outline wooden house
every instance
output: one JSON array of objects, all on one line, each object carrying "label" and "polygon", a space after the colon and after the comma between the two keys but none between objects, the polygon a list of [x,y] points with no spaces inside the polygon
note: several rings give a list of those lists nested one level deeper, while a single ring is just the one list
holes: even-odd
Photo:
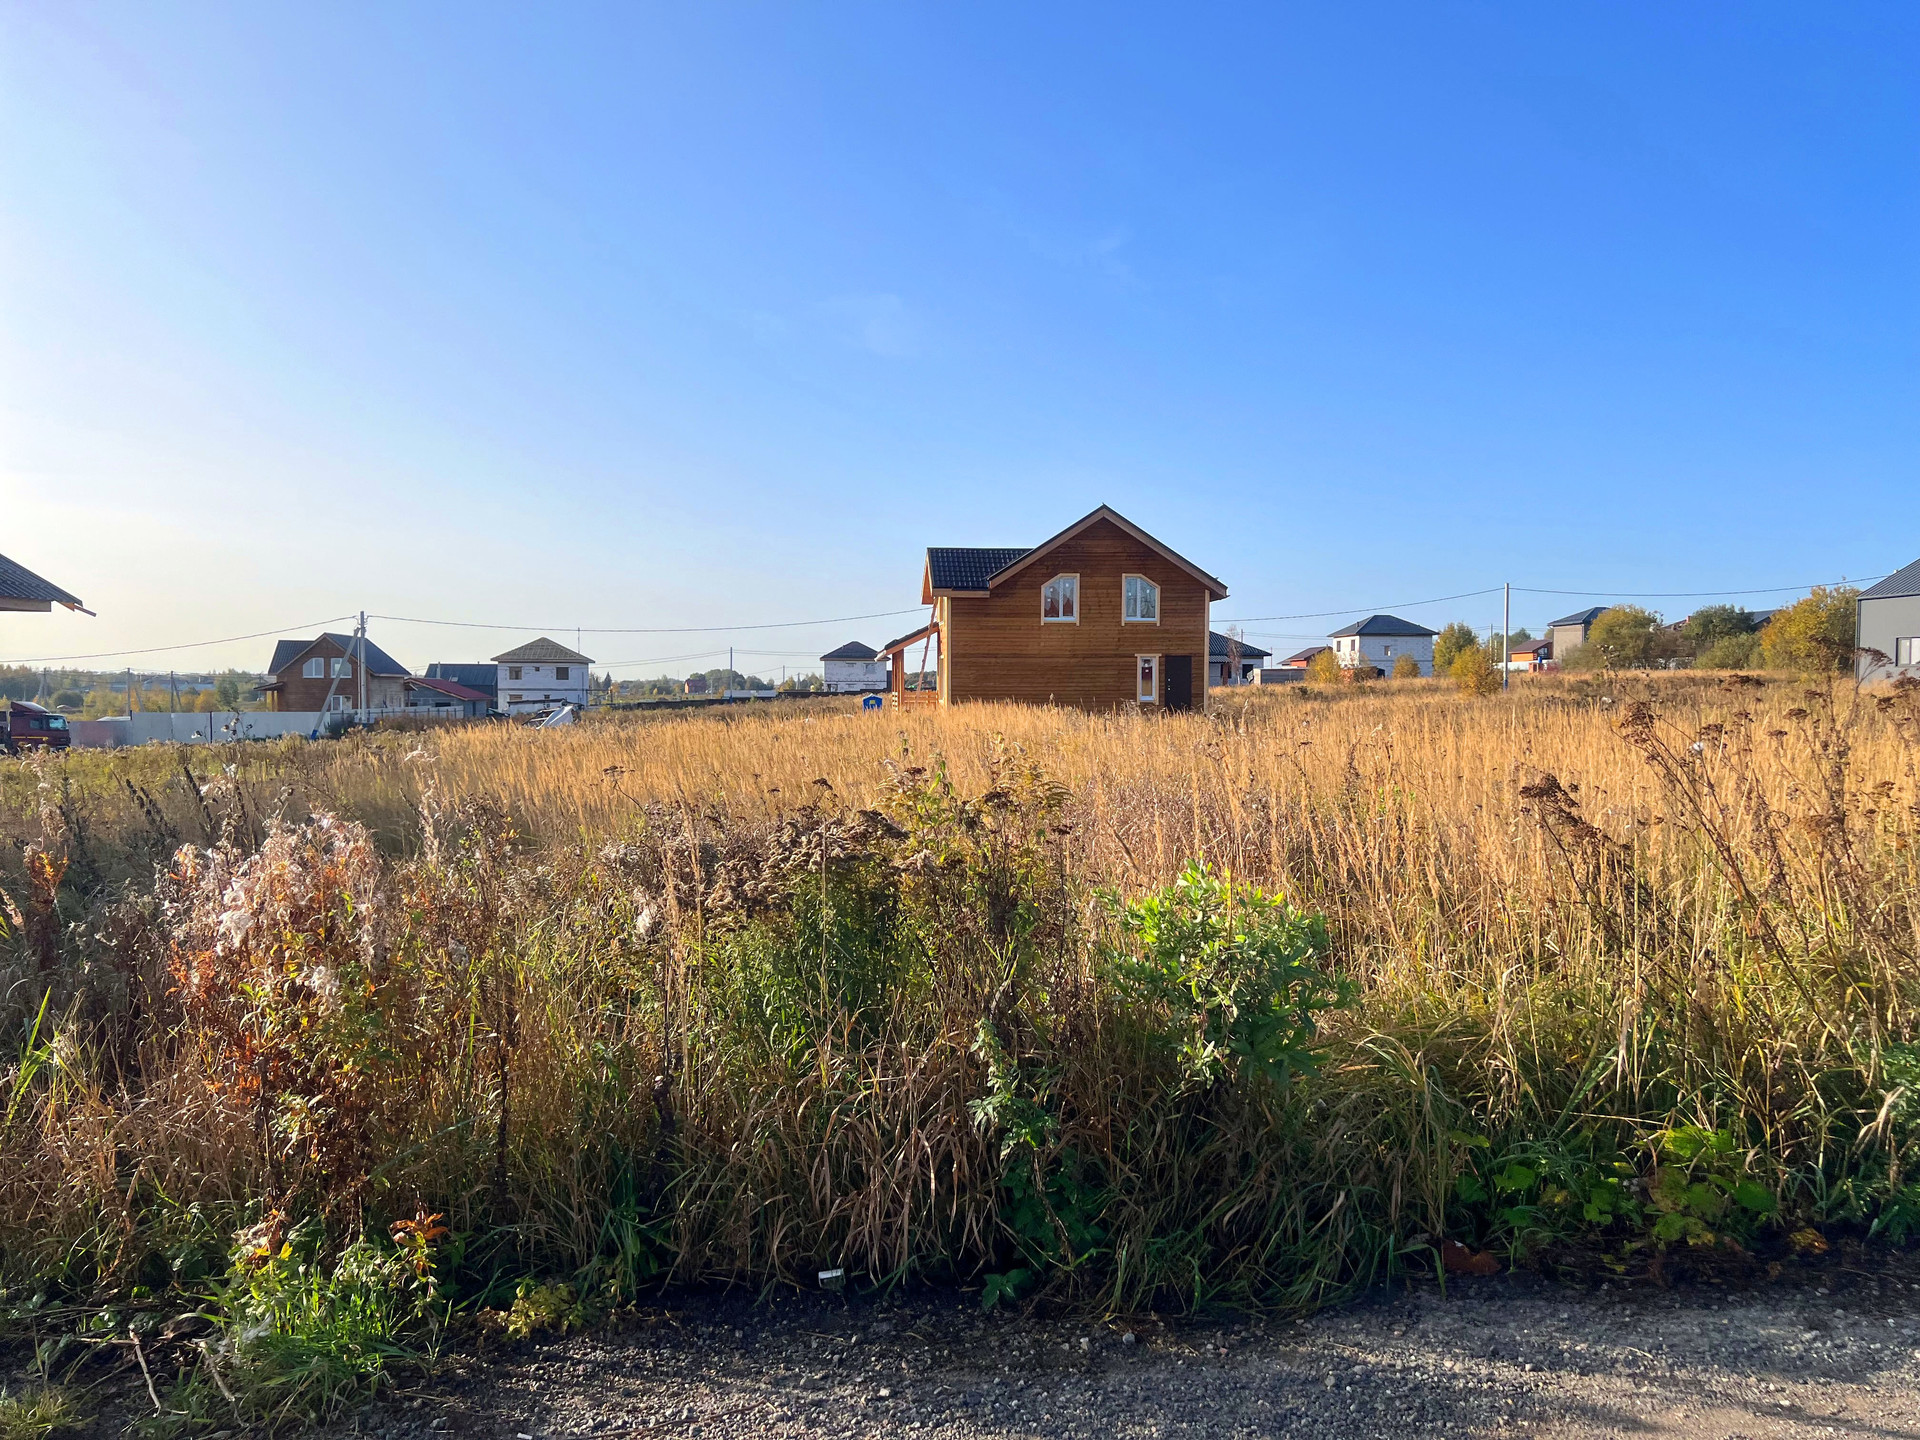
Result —
[{"label": "wooden house", "polygon": [[[1097,710],[1136,704],[1172,712],[1204,705],[1210,637],[1209,604],[1228,595],[1224,584],[1104,505],[1036,547],[937,547],[927,550],[921,601],[934,609],[931,623],[885,646],[879,655],[890,661],[894,704],[901,706],[983,700],[1053,703]],[[937,657],[934,683],[909,692],[905,685],[910,662],[918,673]]]}]

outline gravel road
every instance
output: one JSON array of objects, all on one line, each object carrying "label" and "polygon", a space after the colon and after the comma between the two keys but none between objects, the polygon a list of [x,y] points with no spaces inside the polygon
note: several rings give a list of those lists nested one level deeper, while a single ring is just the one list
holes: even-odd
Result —
[{"label": "gravel road", "polygon": [[963,1297],[924,1296],[890,1300],[699,1298],[595,1334],[456,1357],[428,1388],[383,1403],[340,1428],[392,1440],[427,1440],[446,1433],[526,1440],[639,1435],[722,1437],[1076,1437],[1327,1436],[1346,1440],[1405,1435],[1759,1437],[1837,1435],[1920,1436],[1920,1269],[1893,1260],[1750,1289],[1567,1286],[1520,1274],[1380,1294],[1301,1322],[1077,1322],[983,1315]]}]

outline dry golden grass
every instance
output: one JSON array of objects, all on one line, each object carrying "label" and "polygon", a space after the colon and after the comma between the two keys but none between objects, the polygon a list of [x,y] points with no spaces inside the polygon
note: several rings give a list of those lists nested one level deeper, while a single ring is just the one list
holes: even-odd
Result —
[{"label": "dry golden grass", "polygon": [[[136,883],[175,842],[229,834],[238,866],[266,815],[325,810],[365,822],[379,838],[388,904],[366,953],[410,955],[405,990],[367,1004],[409,1041],[367,1062],[368,1116],[391,1104],[392,1196],[453,1216],[473,1248],[551,1274],[653,1259],[675,1274],[788,1279],[842,1261],[870,1275],[973,1274],[1007,1259],[1003,1158],[967,1110],[986,1084],[973,1037],[991,1020],[1058,1125],[1046,1161],[1096,1175],[1109,1251],[1087,1284],[1116,1305],[1219,1293],[1311,1301],[1382,1270],[1420,1233],[1512,1242],[1586,1226],[1565,1186],[1661,1162],[1649,1139],[1676,1123],[1721,1130],[1796,1218],[1865,1224],[1908,1204],[1914,1139],[1884,1060],[1920,1068],[1910,1041],[1920,936],[1920,719],[1912,695],[1860,695],[1845,685],[1664,676],[1528,679],[1485,699],[1426,682],[1217,695],[1204,716],[1104,715],[1001,705],[875,716],[836,701],[676,717],[604,717],[558,732],[491,726],[191,754],[207,793],[177,785],[177,751],[78,757],[0,774],[7,826],[125,881],[133,899],[87,933],[118,939],[74,969],[94,978],[123,962],[147,1005],[72,1088],[6,1136],[18,1179],[0,1183],[0,1235],[44,1234],[123,1279],[141,1226],[163,1230],[124,1175],[154,1176],[172,1202],[231,1203],[279,1173],[206,1069],[219,1014],[173,1025]],[[1359,1004],[1333,1018],[1324,1072],[1289,1096],[1200,1103],[1179,1090],[1102,985],[1093,888],[1156,891],[1198,858],[1328,916],[1331,966],[1359,987]],[[767,910],[722,900],[716,873],[753,874],[884,798],[893,765],[946,769],[962,798],[1004,783],[1008,745],[1066,790],[1065,826],[1049,828],[1026,902],[1052,926],[1013,965],[966,888],[914,898],[948,873],[909,842],[865,858],[862,884],[896,887],[912,936],[846,941],[849,994],[867,963],[895,966],[872,1013],[828,996],[827,927],[790,886]],[[505,810],[523,838],[478,862],[422,847],[422,814],[475,815],[474,801]],[[1565,1178],[1530,1190],[1534,1231],[1454,1188],[1489,1155]],[[771,1007],[811,1004],[764,980],[796,957],[819,970],[820,1013],[770,1022]],[[206,885],[197,924],[216,934],[221,887]],[[117,1013],[76,979],[74,1009]],[[967,827],[942,821],[957,854]]]}]

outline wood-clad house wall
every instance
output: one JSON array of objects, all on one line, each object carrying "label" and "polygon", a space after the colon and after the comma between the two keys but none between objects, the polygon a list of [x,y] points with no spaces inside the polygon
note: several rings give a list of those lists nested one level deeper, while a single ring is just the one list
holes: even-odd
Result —
[{"label": "wood-clad house wall", "polygon": [[[1209,593],[1202,583],[1112,523],[1102,519],[999,584],[987,597],[955,595],[940,598],[936,612],[942,628],[941,701],[1008,700],[1107,709],[1136,701],[1137,656],[1144,654],[1190,657],[1193,706],[1204,704],[1208,675]],[[1063,573],[1079,574],[1079,623],[1042,622],[1041,589],[1048,581]],[[1160,587],[1160,617],[1157,623],[1123,622],[1123,576],[1141,574]]]}]

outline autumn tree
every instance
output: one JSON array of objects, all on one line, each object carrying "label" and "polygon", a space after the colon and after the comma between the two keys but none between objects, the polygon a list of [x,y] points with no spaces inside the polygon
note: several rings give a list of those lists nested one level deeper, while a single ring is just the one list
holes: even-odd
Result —
[{"label": "autumn tree", "polygon": [[1499,688],[1499,676],[1486,649],[1476,643],[1458,651],[1447,671],[1457,687],[1464,695],[1483,696],[1491,694]]},{"label": "autumn tree", "polygon": [[1306,680],[1316,684],[1337,684],[1343,680],[1343,668],[1334,652],[1329,648],[1322,650],[1311,659],[1307,667]]},{"label": "autumn tree", "polygon": [[1478,645],[1476,633],[1472,627],[1464,622],[1454,621],[1445,626],[1436,639],[1434,646],[1434,670],[1436,674],[1450,673],[1454,659],[1464,650]]},{"label": "autumn tree", "polygon": [[1807,597],[1776,613],[1761,632],[1762,652],[1766,668],[1790,670],[1802,673],[1842,672],[1852,669],[1856,642],[1856,603],[1859,591],[1852,587],[1821,587],[1815,587]]},{"label": "autumn tree", "polygon": [[1571,653],[1564,662],[1566,668],[1583,670],[1646,668],[1661,657],[1661,623],[1658,616],[1638,606],[1622,605],[1608,608],[1593,621],[1586,643]]},{"label": "autumn tree", "polygon": [[1421,674],[1419,662],[1413,654],[1403,653],[1395,659],[1391,674],[1392,678],[1398,680],[1419,678]]}]

